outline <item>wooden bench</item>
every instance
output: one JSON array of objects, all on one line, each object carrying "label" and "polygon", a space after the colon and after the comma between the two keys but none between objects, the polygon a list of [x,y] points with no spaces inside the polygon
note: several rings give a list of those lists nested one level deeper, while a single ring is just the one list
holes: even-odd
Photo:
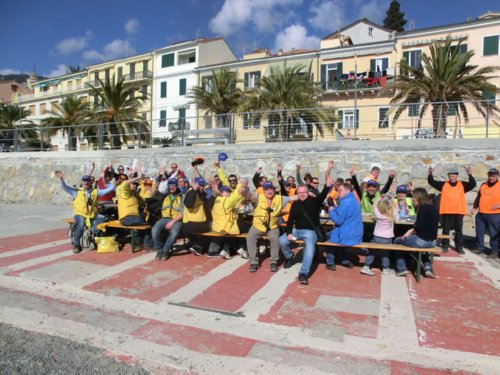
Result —
[{"label": "wooden bench", "polygon": [[[368,242],[363,242],[353,246],[349,246],[328,242],[317,242],[316,244],[317,248],[321,246],[326,247],[343,247],[365,249],[408,252],[415,260],[417,264],[415,275],[417,283],[420,281],[422,258],[422,253],[431,253],[431,262],[433,254],[438,254],[442,252],[441,247],[423,248],[416,248],[398,244],[384,244]],[[247,233],[239,234],[238,235],[224,234],[213,232],[196,233],[196,235],[208,237],[238,238],[243,239],[247,238]],[[449,238],[449,235],[438,235],[438,238]],[[295,240],[295,244],[303,244],[303,240]],[[269,240],[268,236],[263,236],[262,239]]]},{"label": "wooden bench", "polygon": [[[97,228],[104,231],[106,227],[122,229],[130,231],[131,235],[131,252],[134,253],[135,249],[135,239],[138,231],[150,229],[152,225],[143,225],[125,226],[121,224],[119,220],[115,220],[113,221],[105,222],[98,225]],[[100,228],[104,228],[104,230],[102,229]]]}]

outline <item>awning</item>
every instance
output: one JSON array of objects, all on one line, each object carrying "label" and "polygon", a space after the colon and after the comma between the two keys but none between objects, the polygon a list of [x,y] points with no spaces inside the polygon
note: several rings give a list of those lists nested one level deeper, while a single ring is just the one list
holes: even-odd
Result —
[{"label": "awning", "polygon": [[189,49],[191,50],[186,50],[178,52],[178,57],[187,56],[195,55],[196,51],[195,49]]},{"label": "awning", "polygon": [[54,79],[56,80],[51,80],[42,82],[36,85],[39,86],[37,87],[43,88],[43,87],[59,83],[60,81],[60,79]]},{"label": "awning", "polygon": [[288,67],[295,68],[297,67],[299,73],[305,73],[309,72],[312,63],[312,59],[304,59],[300,60],[285,60],[278,63],[273,63],[267,66],[264,76],[270,75],[272,69],[277,70],[282,69],[283,65],[286,63],[287,68]]}]

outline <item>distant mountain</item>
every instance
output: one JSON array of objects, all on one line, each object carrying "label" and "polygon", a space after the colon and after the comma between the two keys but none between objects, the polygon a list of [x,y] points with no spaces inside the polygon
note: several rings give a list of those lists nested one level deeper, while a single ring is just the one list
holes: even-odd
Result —
[{"label": "distant mountain", "polygon": [[[4,75],[0,74],[0,81],[3,81],[14,80],[18,83],[20,84],[24,84],[29,77],[29,74],[8,74]],[[39,77],[39,79],[45,79],[45,77]]]}]

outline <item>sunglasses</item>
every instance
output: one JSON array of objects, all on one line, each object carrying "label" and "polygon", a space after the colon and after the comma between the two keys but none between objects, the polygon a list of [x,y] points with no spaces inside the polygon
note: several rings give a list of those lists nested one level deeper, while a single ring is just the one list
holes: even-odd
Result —
[{"label": "sunglasses", "polygon": [[318,181],[314,182],[316,181],[312,181],[311,184],[315,184],[316,185],[320,183]]},{"label": "sunglasses", "polygon": [[228,182],[233,183],[238,181],[235,179],[229,179]]},{"label": "sunglasses", "polygon": [[92,178],[89,176],[83,176],[82,178],[82,182],[88,182],[92,181]]}]

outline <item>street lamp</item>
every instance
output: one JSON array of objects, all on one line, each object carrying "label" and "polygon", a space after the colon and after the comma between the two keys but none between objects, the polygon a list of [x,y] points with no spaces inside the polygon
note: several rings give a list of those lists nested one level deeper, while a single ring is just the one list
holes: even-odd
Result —
[{"label": "street lamp", "polygon": [[357,137],[357,88],[358,83],[357,74],[357,55],[355,52],[355,63],[354,82],[354,138],[356,141]]}]

